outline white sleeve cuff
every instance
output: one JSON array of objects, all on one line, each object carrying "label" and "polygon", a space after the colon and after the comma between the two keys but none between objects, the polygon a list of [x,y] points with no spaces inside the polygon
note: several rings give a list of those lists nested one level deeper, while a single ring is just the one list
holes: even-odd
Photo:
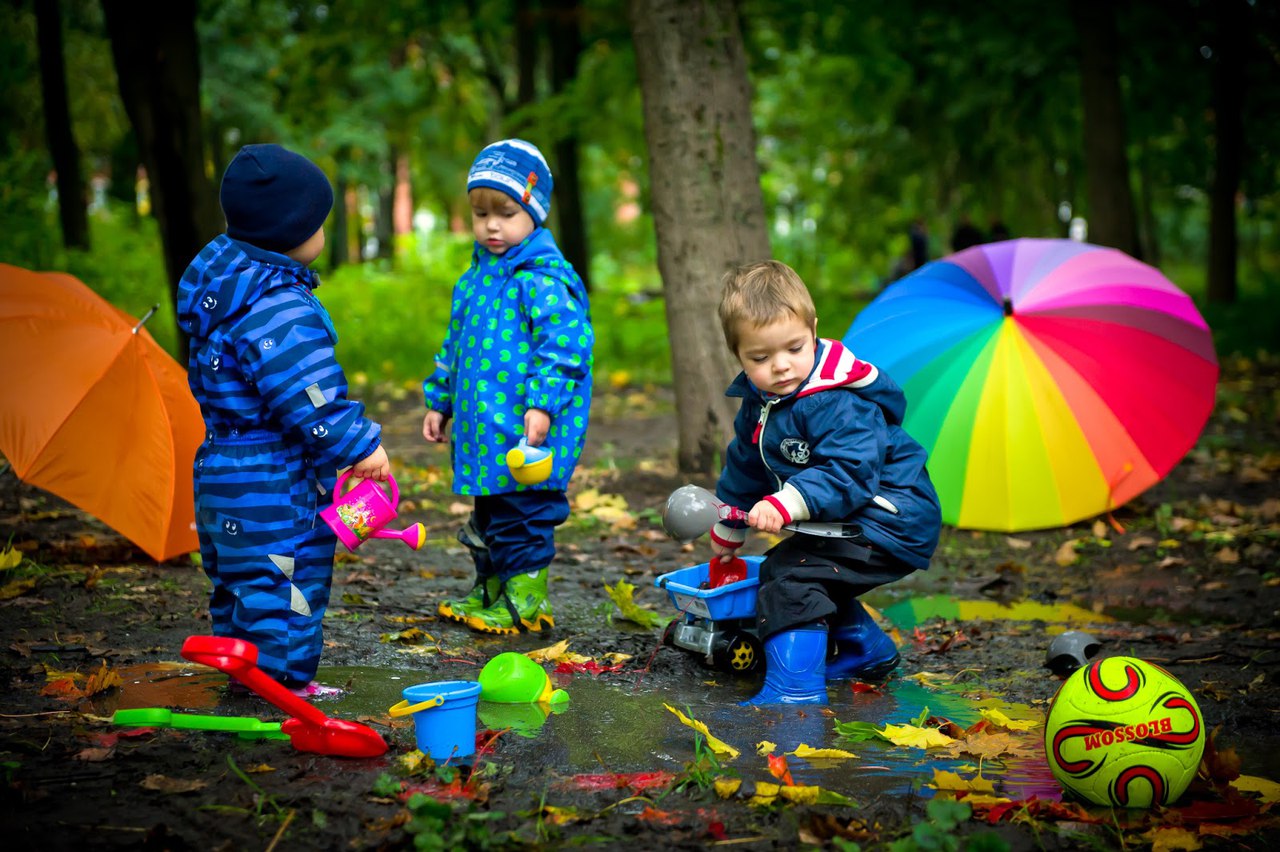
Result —
[{"label": "white sleeve cuff", "polygon": [[747,529],[730,527],[720,521],[712,529],[710,535],[712,541],[722,547],[733,548],[739,547],[745,542],[747,535]]},{"label": "white sleeve cuff", "polygon": [[800,491],[788,483],[770,497],[785,510],[785,514],[789,516],[787,523],[809,520],[811,516],[806,503]]}]

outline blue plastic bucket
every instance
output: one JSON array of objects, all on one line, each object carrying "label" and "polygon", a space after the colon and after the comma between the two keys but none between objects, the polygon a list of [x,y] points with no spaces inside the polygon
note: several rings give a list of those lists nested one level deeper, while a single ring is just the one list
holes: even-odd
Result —
[{"label": "blue plastic bucket", "polygon": [[395,709],[410,709],[417,705],[430,702],[428,706],[413,710],[417,747],[422,752],[438,762],[471,756],[475,750],[477,707],[481,684],[474,681],[448,681],[409,686],[402,691],[404,701],[393,710],[393,715],[403,715]]}]

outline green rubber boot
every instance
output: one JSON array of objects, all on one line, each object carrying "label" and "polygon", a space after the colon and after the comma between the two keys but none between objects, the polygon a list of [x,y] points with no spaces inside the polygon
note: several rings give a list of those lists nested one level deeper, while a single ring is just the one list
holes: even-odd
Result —
[{"label": "green rubber boot", "polygon": [[554,627],[554,618],[551,606],[547,598],[548,570],[544,568],[538,572],[518,574],[508,579],[494,604],[476,612],[466,619],[465,623],[472,629],[483,633],[512,634],[523,632],[540,632]]},{"label": "green rubber boot", "polygon": [[477,613],[493,605],[498,601],[501,588],[500,580],[494,575],[482,578],[477,577],[476,583],[466,596],[459,599],[447,599],[439,603],[437,611],[440,616],[461,623],[467,623],[468,619]]}]

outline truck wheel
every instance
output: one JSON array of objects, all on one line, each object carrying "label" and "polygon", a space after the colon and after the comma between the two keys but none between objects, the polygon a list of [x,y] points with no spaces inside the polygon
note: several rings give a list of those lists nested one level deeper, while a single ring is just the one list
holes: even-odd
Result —
[{"label": "truck wheel", "polygon": [[723,641],[717,642],[712,653],[714,668],[736,674],[748,674],[755,671],[761,666],[763,657],[763,647],[755,636],[742,632],[732,632]]},{"label": "truck wheel", "polygon": [[674,636],[678,621],[678,619],[673,619],[665,626],[662,636],[662,644],[668,647],[675,647]]}]

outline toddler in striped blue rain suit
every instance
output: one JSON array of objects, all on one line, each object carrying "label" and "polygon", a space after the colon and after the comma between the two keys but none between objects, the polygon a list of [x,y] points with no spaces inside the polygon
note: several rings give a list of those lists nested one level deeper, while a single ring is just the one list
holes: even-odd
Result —
[{"label": "toddler in striped blue rain suit", "polygon": [[334,199],[325,173],[306,158],[276,145],[244,146],[226,170],[219,194],[228,230],[211,241],[190,264],[179,283],[178,321],[190,339],[188,380],[206,423],[206,438],[193,461],[196,521],[204,570],[212,582],[210,609],[213,634],[247,640],[259,647],[259,667],[298,694],[311,697],[337,692],[314,681],[322,648],[322,620],[329,598],[336,538],[317,512],[331,501],[337,470],[351,465],[353,476],[385,481],[391,472],[379,425],[364,416],[364,405],[347,399],[347,382],[333,350],[338,337],[327,313],[313,292],[320,282],[309,266],[325,246],[323,225]]}]

